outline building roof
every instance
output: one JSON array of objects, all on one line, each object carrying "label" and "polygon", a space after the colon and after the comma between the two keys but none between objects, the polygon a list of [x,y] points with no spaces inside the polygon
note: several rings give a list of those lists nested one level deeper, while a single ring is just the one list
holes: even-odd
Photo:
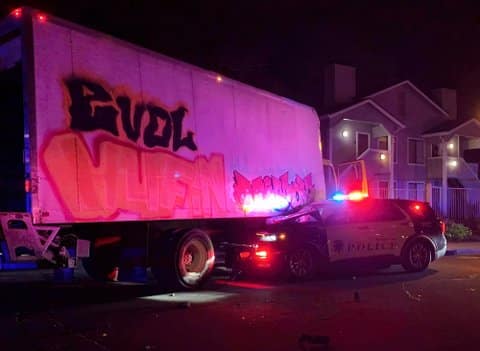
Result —
[{"label": "building roof", "polygon": [[337,108],[333,111],[334,112],[323,114],[329,118],[335,117],[339,115],[347,112],[364,105],[370,105],[381,113],[385,116],[395,124],[401,128],[405,128],[405,125],[402,123],[391,114],[376,103],[372,100],[368,99],[365,99],[358,102],[344,105],[343,108]]},{"label": "building roof", "polygon": [[436,109],[445,116],[451,119],[452,117],[443,109],[436,103],[431,99],[424,93],[408,80],[406,80],[401,82],[374,93],[367,96],[366,98],[371,98],[382,94],[386,92],[394,89],[400,86],[405,85],[409,86],[412,89],[421,96],[428,102]]},{"label": "building roof", "polygon": [[458,134],[463,128],[467,127],[470,133],[466,134],[476,136],[480,135],[480,121],[474,118],[469,119],[461,121],[453,120],[444,122],[427,131],[422,134],[425,137],[442,136],[452,134]]}]

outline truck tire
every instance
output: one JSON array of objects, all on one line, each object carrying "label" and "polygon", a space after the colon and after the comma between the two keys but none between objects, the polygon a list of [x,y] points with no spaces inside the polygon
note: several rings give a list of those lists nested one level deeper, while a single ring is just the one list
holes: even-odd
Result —
[{"label": "truck tire", "polygon": [[409,272],[417,272],[424,271],[428,266],[432,260],[431,249],[427,243],[423,240],[416,240],[409,243],[405,248],[402,255],[402,265],[405,270]]},{"label": "truck tire", "polygon": [[168,289],[195,290],[201,286],[207,279],[210,275],[213,269],[215,260],[213,244],[208,235],[204,232],[198,229],[194,229],[181,234],[173,235],[165,241],[158,243],[151,267],[153,274],[161,286]]},{"label": "truck tire", "polygon": [[109,245],[107,246],[103,246],[99,248],[92,248],[90,257],[82,259],[82,264],[84,269],[88,275],[92,278],[96,280],[105,281],[112,280],[116,267],[118,267],[120,262],[120,245]]}]

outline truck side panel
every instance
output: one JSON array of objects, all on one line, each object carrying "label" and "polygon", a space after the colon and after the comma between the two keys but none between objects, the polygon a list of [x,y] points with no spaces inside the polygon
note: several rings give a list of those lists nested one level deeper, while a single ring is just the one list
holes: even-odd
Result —
[{"label": "truck side panel", "polygon": [[221,79],[215,74],[130,45],[101,34],[86,30],[50,18],[45,23],[33,19],[36,88],[35,92],[37,156],[36,174],[31,174],[38,185],[32,195],[34,221],[40,223],[242,217],[246,215],[265,215],[265,209],[285,205],[286,200],[295,206],[325,196],[318,118],[312,108],[287,100],[228,79]]}]

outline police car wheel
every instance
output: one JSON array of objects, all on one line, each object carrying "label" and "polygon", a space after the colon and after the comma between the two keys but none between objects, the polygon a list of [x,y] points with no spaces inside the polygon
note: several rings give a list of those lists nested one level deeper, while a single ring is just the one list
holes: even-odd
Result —
[{"label": "police car wheel", "polygon": [[419,272],[425,270],[431,262],[431,252],[429,246],[425,242],[417,240],[409,244],[405,249],[403,256],[403,260],[402,265],[404,269],[410,272]]},{"label": "police car wheel", "polygon": [[288,256],[287,262],[288,266],[288,271],[290,278],[299,280],[303,280],[311,278],[314,274],[315,270],[315,263],[314,254],[313,250],[307,247],[302,247],[304,248],[299,248],[291,252]]}]

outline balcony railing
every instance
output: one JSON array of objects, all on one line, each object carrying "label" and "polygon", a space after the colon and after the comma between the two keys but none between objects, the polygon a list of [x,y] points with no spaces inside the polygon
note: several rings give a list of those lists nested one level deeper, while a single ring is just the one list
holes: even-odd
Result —
[{"label": "balcony railing", "polygon": [[[427,198],[425,189],[418,189],[394,188],[394,198],[399,199],[403,199],[423,201],[428,201],[437,215],[442,217],[446,217],[453,220],[462,221],[472,219],[480,219],[480,188],[448,188],[447,193],[447,212],[443,215],[441,206],[442,202],[442,194],[441,187],[433,186],[432,189],[431,199]],[[373,198],[389,198],[388,193],[388,188],[382,187],[369,187],[369,196]]]},{"label": "balcony railing", "polygon": [[359,160],[365,160],[366,166],[368,173],[376,175],[381,174],[385,174],[385,175],[390,173],[390,169],[389,160],[390,156],[388,150],[376,149],[369,148],[356,158]]}]

